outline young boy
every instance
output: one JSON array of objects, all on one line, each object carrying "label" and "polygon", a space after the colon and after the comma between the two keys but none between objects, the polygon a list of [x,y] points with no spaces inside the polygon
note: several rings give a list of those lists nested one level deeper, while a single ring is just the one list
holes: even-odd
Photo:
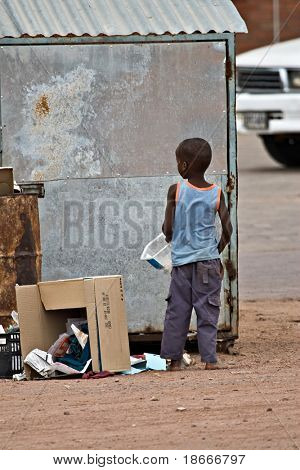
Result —
[{"label": "young boy", "polygon": [[[171,186],[168,192],[163,231],[167,242],[171,242],[172,268],[170,289],[167,299],[168,304],[166,314],[160,354],[162,358],[171,359],[171,370],[180,370],[182,366],[182,355],[190,323],[193,306],[197,316],[197,330],[198,346],[202,361],[205,365],[205,369],[217,369],[222,367],[217,363],[216,350],[217,328],[220,306],[220,294],[223,275],[223,269],[220,259],[220,254],[229,242],[232,231],[229,215],[222,190],[215,185],[208,183],[205,179],[204,174],[211,162],[212,154],[209,143],[202,138],[193,138],[182,141],[176,149],[176,156],[178,171],[184,180]],[[215,218],[218,211],[222,226],[222,235],[218,244],[216,237]]]}]

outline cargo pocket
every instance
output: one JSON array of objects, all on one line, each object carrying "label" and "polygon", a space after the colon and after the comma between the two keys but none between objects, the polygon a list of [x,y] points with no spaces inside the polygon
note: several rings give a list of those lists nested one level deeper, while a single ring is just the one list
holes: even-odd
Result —
[{"label": "cargo pocket", "polygon": [[211,296],[207,298],[209,299],[208,300],[207,317],[208,322],[213,325],[216,326],[218,322],[220,309],[221,302],[219,296]]},{"label": "cargo pocket", "polygon": [[219,296],[211,296],[209,297],[208,298],[208,303],[213,306],[218,307],[220,307],[221,303],[220,298]]}]

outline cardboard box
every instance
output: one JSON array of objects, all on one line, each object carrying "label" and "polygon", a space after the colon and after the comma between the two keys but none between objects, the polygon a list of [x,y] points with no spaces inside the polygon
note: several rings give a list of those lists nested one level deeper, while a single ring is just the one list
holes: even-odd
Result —
[{"label": "cardboard box", "polygon": [[[114,372],[130,369],[130,358],[127,322],[124,298],[123,281],[121,276],[100,276],[102,277],[84,278],[44,282],[28,286],[16,286],[17,307],[19,316],[21,339],[21,348],[23,357],[36,348],[47,351],[61,333],[66,331],[66,320],[70,318],[87,316],[93,371],[108,370]],[[28,378],[33,378],[32,370],[25,364],[25,370]]]},{"label": "cardboard box", "polygon": [[14,185],[13,172],[13,168],[7,167],[0,167],[0,196],[9,196],[14,194]]}]

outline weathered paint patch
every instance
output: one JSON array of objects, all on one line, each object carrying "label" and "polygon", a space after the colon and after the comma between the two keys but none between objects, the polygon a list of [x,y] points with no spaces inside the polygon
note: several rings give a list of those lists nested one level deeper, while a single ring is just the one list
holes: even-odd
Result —
[{"label": "weathered paint patch", "polygon": [[92,97],[95,78],[95,72],[80,65],[75,69],[63,75],[53,76],[48,83],[35,84],[25,90],[24,108],[23,113],[25,117],[24,124],[17,137],[16,144],[22,155],[35,161],[35,167],[31,173],[31,180],[55,179],[66,175],[66,167],[69,175],[73,177],[84,176],[97,176],[101,175],[100,159],[95,153],[95,139],[88,134],[88,122],[96,116],[93,106],[93,101]]}]

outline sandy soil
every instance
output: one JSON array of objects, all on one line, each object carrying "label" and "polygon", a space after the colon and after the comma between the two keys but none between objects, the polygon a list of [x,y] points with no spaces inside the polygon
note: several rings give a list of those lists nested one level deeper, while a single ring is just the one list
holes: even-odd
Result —
[{"label": "sandy soil", "polygon": [[[98,380],[70,380],[22,382],[18,383],[0,379],[0,449],[231,449],[300,449],[300,368],[298,359],[300,330],[300,301],[273,301],[243,302],[241,306],[240,337],[235,346],[236,356],[222,355],[221,359],[228,365],[229,369],[218,371],[203,371],[200,362],[183,372],[148,372],[133,376],[116,376]],[[184,411],[178,411],[177,407],[185,407]]]}]

